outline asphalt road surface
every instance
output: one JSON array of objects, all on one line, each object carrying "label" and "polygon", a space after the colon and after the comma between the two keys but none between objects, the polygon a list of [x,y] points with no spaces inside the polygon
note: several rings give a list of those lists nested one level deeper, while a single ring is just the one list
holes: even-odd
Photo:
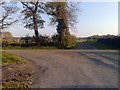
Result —
[{"label": "asphalt road surface", "polygon": [[[17,55],[21,56],[30,60],[34,62],[33,64],[36,64],[38,68],[35,69],[38,69],[37,78],[32,87],[35,88],[117,88],[118,86],[118,51],[110,50],[8,50],[5,52],[13,53]],[[42,73],[41,71],[42,69]]]}]

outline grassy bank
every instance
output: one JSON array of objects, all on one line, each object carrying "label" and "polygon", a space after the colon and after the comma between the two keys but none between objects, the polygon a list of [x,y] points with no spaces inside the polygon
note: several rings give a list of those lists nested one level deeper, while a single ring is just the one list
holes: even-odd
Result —
[{"label": "grassy bank", "polygon": [[24,58],[11,54],[4,52],[2,54],[2,87],[3,89],[14,88],[30,88],[32,84],[32,78],[34,74],[32,71],[34,71],[32,68],[31,64],[28,63]]},{"label": "grassy bank", "polygon": [[4,52],[2,52],[2,66],[3,66],[15,63],[18,64],[18,63],[21,64],[25,63],[25,60],[22,58],[15,55]]}]

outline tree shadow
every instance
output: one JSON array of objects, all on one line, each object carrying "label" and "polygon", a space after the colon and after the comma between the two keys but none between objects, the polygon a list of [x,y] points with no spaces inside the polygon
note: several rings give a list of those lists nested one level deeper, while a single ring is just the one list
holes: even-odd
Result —
[{"label": "tree shadow", "polygon": [[106,56],[104,55],[109,55],[111,54],[112,55],[116,55],[118,58],[118,56],[118,52],[86,52],[89,54],[90,53],[91,54],[95,54],[103,58],[107,59],[107,60],[112,62],[118,65],[118,59],[119,58],[116,59],[112,57]]},{"label": "tree shadow", "polygon": [[86,60],[89,60],[97,64],[98,65],[99,65],[109,68],[113,69],[117,71],[119,70],[118,67],[115,66],[111,64],[108,64],[104,62],[99,59],[92,57],[90,57],[84,53],[80,53],[80,52],[78,53],[82,56],[84,56],[88,59]]}]

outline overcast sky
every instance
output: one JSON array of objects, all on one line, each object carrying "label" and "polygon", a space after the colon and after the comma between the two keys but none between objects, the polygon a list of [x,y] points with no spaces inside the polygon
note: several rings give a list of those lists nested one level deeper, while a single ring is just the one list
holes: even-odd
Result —
[{"label": "overcast sky", "polygon": [[[80,11],[78,15],[78,19],[79,23],[76,24],[76,26],[75,30],[72,30],[71,33],[72,34],[76,35],[78,37],[84,37],[94,35],[103,35],[110,34],[117,35],[118,33],[118,3],[116,2],[83,2],[79,5],[79,9],[81,9],[81,13]],[[8,29],[6,30],[9,30],[13,35],[14,36],[16,37],[30,35],[28,36],[32,36],[34,35],[34,31],[32,30],[25,29],[23,24],[18,24],[20,25],[13,25],[15,26]],[[49,26],[49,19],[48,17],[44,15],[43,18],[46,22],[45,23],[45,28],[43,29],[39,29],[39,33],[42,35],[49,35],[49,36],[56,33],[56,26]]]}]

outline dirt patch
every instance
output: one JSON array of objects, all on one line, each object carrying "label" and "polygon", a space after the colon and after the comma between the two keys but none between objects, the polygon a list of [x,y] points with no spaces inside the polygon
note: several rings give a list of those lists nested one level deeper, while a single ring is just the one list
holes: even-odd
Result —
[{"label": "dirt patch", "polygon": [[15,63],[7,65],[2,67],[2,85],[3,87],[1,88],[30,88],[34,82],[36,78],[37,66],[34,65],[36,64],[32,64],[34,63],[28,60],[26,60],[25,63]]}]

